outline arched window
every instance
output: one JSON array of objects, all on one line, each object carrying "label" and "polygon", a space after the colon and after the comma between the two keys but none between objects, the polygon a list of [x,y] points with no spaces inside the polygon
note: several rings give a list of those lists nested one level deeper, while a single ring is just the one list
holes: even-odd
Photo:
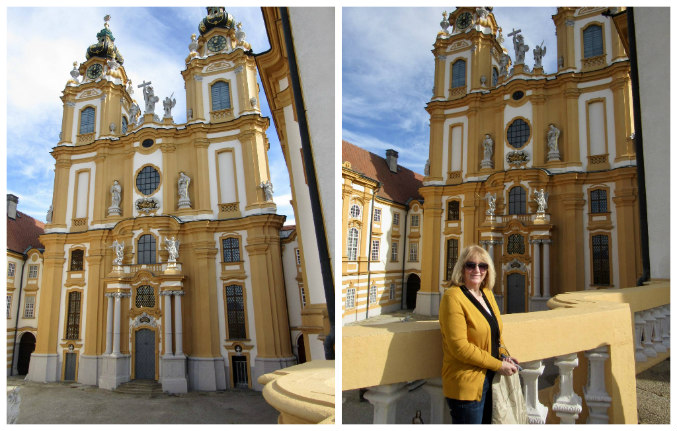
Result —
[{"label": "arched window", "polygon": [[95,111],[93,107],[89,107],[81,111],[80,124],[80,129],[79,134],[86,134],[93,133],[95,129]]},{"label": "arched window", "polygon": [[126,134],[128,130],[128,123],[127,118],[123,116],[122,119],[122,125],[121,129],[122,134]]},{"label": "arched window", "polygon": [[521,186],[517,186],[510,189],[509,194],[509,214],[526,214],[526,191]]},{"label": "arched window", "polygon": [[212,111],[227,109],[231,108],[230,99],[230,95],[229,84],[223,81],[219,81],[212,85],[211,89],[212,103]]},{"label": "arched window", "polygon": [[603,54],[603,36],[602,27],[598,25],[591,25],[584,30],[583,33],[584,58],[588,58],[598,56]]},{"label": "arched window", "polygon": [[452,66],[452,83],[451,87],[453,88],[462,87],[466,85],[466,64],[465,60],[461,59],[455,62]]},{"label": "arched window", "polygon": [[141,236],[138,241],[137,260],[137,264],[156,264],[156,241],[153,235],[149,234]]},{"label": "arched window", "polygon": [[353,218],[359,218],[361,213],[361,209],[359,205],[357,204],[352,204],[350,208],[350,216]]},{"label": "arched window", "polygon": [[495,87],[498,83],[499,73],[497,68],[492,68],[492,87]]},{"label": "arched window", "polygon": [[359,233],[357,228],[350,228],[348,234],[347,248],[347,252],[348,260],[353,261],[357,260],[358,244]]}]

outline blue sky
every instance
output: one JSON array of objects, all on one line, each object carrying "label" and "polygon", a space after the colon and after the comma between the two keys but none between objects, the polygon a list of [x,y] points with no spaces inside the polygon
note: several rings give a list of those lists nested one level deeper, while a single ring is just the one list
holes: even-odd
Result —
[{"label": "blue sky", "polygon": [[[431,52],[440,26],[443,11],[452,12],[456,8],[449,6],[425,8],[343,8],[342,61],[342,138],[385,158],[385,150],[391,148],[399,151],[399,164],[421,174],[428,156],[429,136],[429,115],[424,109],[432,94],[434,67],[434,58]],[[544,73],[548,74],[556,72],[556,35],[552,17],[556,12],[556,7],[537,8],[533,7],[495,7],[493,12],[505,38],[504,44],[514,62],[512,39],[506,35],[514,29],[521,29],[526,43],[531,49],[544,41],[547,53],[543,58]],[[529,67],[533,66],[533,54],[531,50],[525,55],[525,62]]]},{"label": "blue sky", "polygon": [[[73,62],[84,63],[87,46],[96,43],[96,35],[103,27],[105,14],[111,15],[110,28],[115,38],[115,43],[123,57],[125,70],[135,85],[144,81],[150,81],[161,100],[173,93],[177,103],[172,112],[176,124],[186,122],[184,82],[180,72],[184,70],[191,34],[198,33],[197,26],[206,15],[205,7],[181,8],[52,8],[46,7],[26,8],[8,7],[7,14],[6,71],[7,75],[6,131],[7,192],[19,196],[19,210],[43,222],[52,200],[54,173],[54,160],[49,151],[58,143],[62,117],[62,104],[60,97],[73,67]],[[287,224],[293,223],[288,173],[264,93],[260,84],[262,115],[271,118],[271,126],[267,132],[270,143],[269,160],[275,200],[279,213],[287,216]],[[225,8],[241,23],[254,52],[260,53],[270,49],[260,8]],[[133,97],[143,106],[143,96],[138,88]]]}]

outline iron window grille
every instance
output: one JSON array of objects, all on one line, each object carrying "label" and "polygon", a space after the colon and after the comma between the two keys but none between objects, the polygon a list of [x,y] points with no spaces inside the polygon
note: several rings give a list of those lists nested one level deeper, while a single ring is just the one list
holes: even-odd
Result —
[{"label": "iron window grille", "polygon": [[593,235],[592,238],[593,272],[593,285],[610,285],[609,245],[609,237],[606,235]]},{"label": "iron window grille", "polygon": [[159,185],[160,181],[160,176],[158,171],[154,167],[150,166],[146,166],[138,173],[136,180],[136,185],[139,192],[146,196],[150,195],[156,191]]},{"label": "iron window grille", "polygon": [[447,239],[447,251],[446,274],[446,280],[451,280],[454,267],[457,261],[458,257],[458,239]]},{"label": "iron window grille", "polygon": [[525,254],[525,244],[524,237],[519,234],[513,234],[508,237],[507,252],[509,254]]},{"label": "iron window grille", "polygon": [[222,240],[223,250],[223,260],[225,263],[240,262],[240,257],[239,238],[230,237]]},{"label": "iron window grille", "polygon": [[597,190],[592,190],[590,193],[591,213],[607,213],[607,195],[606,190],[599,189]]},{"label": "iron window grille", "polygon": [[155,299],[154,288],[148,285],[139,286],[136,290],[136,295],[135,304],[136,308],[151,308],[155,307]]},{"label": "iron window grille", "polygon": [[229,339],[246,339],[245,314],[244,299],[242,287],[241,285],[228,285],[225,287],[226,293],[228,328],[228,333]]},{"label": "iron window grille", "polygon": [[69,293],[68,309],[67,324],[66,339],[71,340],[77,340],[79,337],[80,309],[81,297],[81,292],[78,291]]},{"label": "iron window grille", "polygon": [[84,251],[80,249],[76,250],[71,251],[71,258],[70,271],[82,271],[83,269],[83,265]]}]

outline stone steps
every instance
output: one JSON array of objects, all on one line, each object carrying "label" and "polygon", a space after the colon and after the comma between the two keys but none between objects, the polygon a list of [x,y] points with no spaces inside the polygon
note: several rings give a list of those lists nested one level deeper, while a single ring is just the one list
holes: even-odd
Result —
[{"label": "stone steps", "polygon": [[163,393],[161,384],[155,381],[151,380],[134,380],[129,382],[124,383],[117,387],[114,391],[119,393],[137,395],[157,396]]}]

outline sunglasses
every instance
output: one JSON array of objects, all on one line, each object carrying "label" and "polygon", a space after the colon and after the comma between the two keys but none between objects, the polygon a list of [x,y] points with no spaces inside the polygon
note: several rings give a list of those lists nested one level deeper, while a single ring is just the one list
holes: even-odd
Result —
[{"label": "sunglasses", "polygon": [[490,266],[486,263],[477,263],[468,261],[464,264],[465,268],[469,270],[473,270],[477,267],[479,267],[480,271],[487,271],[489,267]]}]

